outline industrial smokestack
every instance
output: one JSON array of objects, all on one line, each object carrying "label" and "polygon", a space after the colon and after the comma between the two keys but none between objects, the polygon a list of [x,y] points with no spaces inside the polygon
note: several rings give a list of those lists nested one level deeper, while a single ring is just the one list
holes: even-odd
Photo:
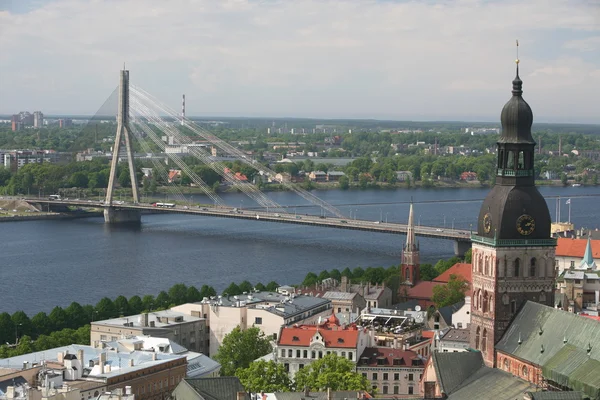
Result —
[{"label": "industrial smokestack", "polygon": [[185,94],[183,94],[182,99],[182,108],[181,121],[181,125],[184,126],[185,122]]}]

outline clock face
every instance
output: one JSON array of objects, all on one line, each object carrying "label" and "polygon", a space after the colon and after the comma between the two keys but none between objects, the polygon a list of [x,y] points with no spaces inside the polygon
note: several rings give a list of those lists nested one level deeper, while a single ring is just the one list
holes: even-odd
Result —
[{"label": "clock face", "polygon": [[485,233],[489,233],[491,231],[492,225],[492,221],[490,213],[486,213],[484,216],[483,221],[483,228],[485,232]]},{"label": "clock face", "polygon": [[525,215],[522,215],[518,218],[516,223],[517,227],[517,231],[522,235],[528,235],[532,234],[535,228],[535,222],[534,218],[528,215],[524,214]]}]

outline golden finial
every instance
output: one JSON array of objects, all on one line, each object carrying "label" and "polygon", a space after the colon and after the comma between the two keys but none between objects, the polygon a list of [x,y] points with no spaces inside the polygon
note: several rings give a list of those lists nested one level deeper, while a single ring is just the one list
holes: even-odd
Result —
[{"label": "golden finial", "polygon": [[519,65],[519,55],[518,57],[519,43],[517,39],[516,42],[516,54],[517,56],[515,61],[517,65],[518,63]]}]

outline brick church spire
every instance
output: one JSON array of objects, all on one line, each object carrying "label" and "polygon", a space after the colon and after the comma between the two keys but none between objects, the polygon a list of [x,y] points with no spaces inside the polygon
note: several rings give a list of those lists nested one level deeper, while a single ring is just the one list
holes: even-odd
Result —
[{"label": "brick church spire", "polygon": [[419,245],[415,238],[414,217],[413,203],[411,201],[409,212],[409,217],[407,227],[407,234],[406,243],[403,249],[401,269],[405,282],[414,285],[418,282],[420,277],[419,270],[420,259],[419,249]]}]

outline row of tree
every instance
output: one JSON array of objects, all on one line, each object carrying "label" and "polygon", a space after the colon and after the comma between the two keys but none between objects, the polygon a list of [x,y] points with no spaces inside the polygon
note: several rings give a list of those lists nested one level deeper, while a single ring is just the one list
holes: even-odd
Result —
[{"label": "row of tree", "polygon": [[40,351],[73,344],[90,345],[90,326],[89,324],[76,329],[67,328],[57,331],[55,331],[47,335],[41,335],[35,339],[27,335],[20,337],[18,343],[14,345],[5,344],[0,346],[0,359],[17,356],[33,352]]}]

